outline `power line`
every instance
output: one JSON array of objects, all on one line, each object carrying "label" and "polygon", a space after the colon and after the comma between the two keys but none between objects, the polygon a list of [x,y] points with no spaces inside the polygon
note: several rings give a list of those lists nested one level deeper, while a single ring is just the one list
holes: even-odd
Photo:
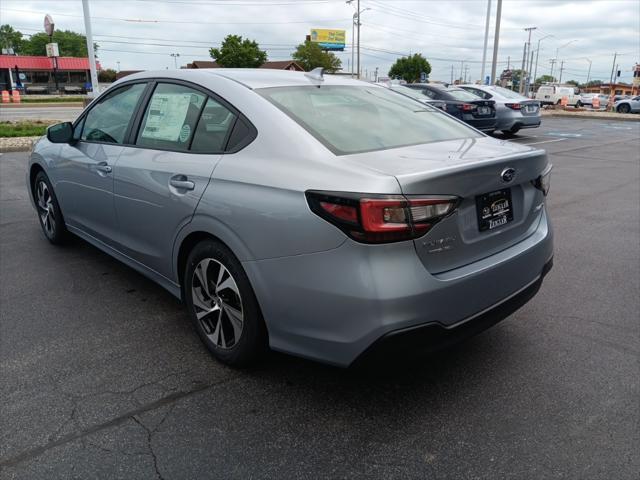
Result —
[{"label": "power line", "polygon": [[[274,25],[297,24],[308,24],[324,22],[345,22],[350,20],[349,18],[335,19],[325,19],[305,20],[287,21],[265,22],[216,22],[194,21],[169,20],[165,19],[141,19],[114,17],[92,16],[92,20],[100,20],[121,21],[131,23],[152,23],[156,24],[160,23],[175,24],[211,25]],[[0,10],[19,13],[46,14],[46,12],[25,10],[1,8]],[[80,15],[57,13],[56,12],[56,16],[76,18],[84,18]]]}]

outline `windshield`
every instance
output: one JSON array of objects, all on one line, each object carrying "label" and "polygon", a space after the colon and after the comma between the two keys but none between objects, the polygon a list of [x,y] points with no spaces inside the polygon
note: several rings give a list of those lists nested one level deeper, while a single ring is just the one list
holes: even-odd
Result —
[{"label": "windshield", "polygon": [[480,99],[480,97],[465,90],[459,89],[447,89],[446,92],[450,94],[454,99],[461,101],[475,101]]},{"label": "windshield", "polygon": [[524,97],[518,93],[509,89],[501,87],[494,87],[495,92],[500,96],[505,98],[514,99],[526,99],[526,97]]},{"label": "windshield", "polygon": [[432,108],[378,86],[304,86],[266,88],[255,90],[288,115],[333,152],[338,155],[380,150],[447,140],[476,137],[481,135],[460,122]]}]

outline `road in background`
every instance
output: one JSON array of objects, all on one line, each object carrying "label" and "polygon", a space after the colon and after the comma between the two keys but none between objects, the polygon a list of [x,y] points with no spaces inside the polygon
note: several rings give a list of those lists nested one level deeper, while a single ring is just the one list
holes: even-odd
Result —
[{"label": "road in background", "polygon": [[201,344],[183,308],[168,292],[80,239],[63,248],[50,246],[41,232],[24,186],[25,153],[0,156],[0,396],[2,403],[0,437],[0,477],[37,479],[72,478],[525,478],[636,479],[640,469],[639,444],[639,279],[640,124],[546,118],[541,129],[525,131],[514,141],[546,148],[555,167],[548,204],[556,235],[555,265],[536,297],[520,311],[492,329],[448,351],[410,365],[391,361],[384,369],[341,370],[274,353],[250,370],[233,370],[216,363]]},{"label": "road in background", "polygon": [[38,120],[48,120],[73,121],[84,110],[80,107],[48,107],[30,106],[28,107],[0,107],[0,121]]}]

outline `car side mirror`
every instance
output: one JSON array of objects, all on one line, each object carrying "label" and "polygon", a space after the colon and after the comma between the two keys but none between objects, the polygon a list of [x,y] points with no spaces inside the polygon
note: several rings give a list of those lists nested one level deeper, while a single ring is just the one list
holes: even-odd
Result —
[{"label": "car side mirror", "polygon": [[73,140],[73,126],[71,122],[65,122],[61,123],[55,124],[47,128],[47,137],[50,142],[55,143],[71,143]]}]

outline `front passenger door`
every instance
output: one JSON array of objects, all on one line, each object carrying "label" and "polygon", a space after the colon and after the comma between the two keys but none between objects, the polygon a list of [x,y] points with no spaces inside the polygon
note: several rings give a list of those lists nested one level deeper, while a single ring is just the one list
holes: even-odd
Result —
[{"label": "front passenger door", "polygon": [[123,86],[114,90],[97,100],[84,117],[76,124],[74,134],[76,142],[62,146],[57,166],[60,181],[55,185],[66,223],[110,245],[117,228],[113,197],[113,170],[121,152],[137,106],[148,83],[136,83]]}]

